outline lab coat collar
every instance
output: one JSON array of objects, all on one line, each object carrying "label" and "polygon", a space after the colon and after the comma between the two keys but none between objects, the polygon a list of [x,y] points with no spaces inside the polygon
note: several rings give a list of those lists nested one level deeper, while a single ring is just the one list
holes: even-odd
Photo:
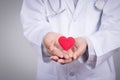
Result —
[{"label": "lab coat collar", "polygon": [[86,6],[83,6],[87,4],[86,3],[90,0],[78,0],[77,6],[76,7],[74,11],[73,18],[76,19],[77,19],[79,15],[82,11],[83,8],[84,10]]},{"label": "lab coat collar", "polygon": [[[65,0],[65,2],[69,11],[71,16],[73,19],[77,19],[78,16],[83,8],[83,7],[87,1],[90,1],[88,0],[78,0],[76,7],[77,8],[75,8],[73,0]],[[78,6],[78,4],[79,4],[79,5]]]},{"label": "lab coat collar", "polygon": [[[90,0],[78,0],[77,6],[76,7],[74,11],[74,12],[73,16],[76,20],[79,15],[81,11],[82,13],[82,9],[85,9],[87,7],[85,5],[90,2],[92,1]],[[96,3],[94,3],[94,7],[99,10],[102,10],[105,4],[108,0],[92,0]],[[79,4],[79,5],[78,6],[78,4]]]},{"label": "lab coat collar", "polygon": [[75,8],[73,1],[74,0],[62,0],[65,4],[64,3],[65,7],[65,8],[68,14],[66,15],[69,17],[70,21],[73,17],[74,12]]}]

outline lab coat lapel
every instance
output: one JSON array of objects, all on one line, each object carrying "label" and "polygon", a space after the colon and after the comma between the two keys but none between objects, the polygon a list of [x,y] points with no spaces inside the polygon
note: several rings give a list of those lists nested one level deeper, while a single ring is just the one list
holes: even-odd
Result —
[{"label": "lab coat lapel", "polygon": [[74,13],[75,7],[73,1],[74,0],[65,0],[65,2],[69,11],[71,14],[72,16]]},{"label": "lab coat lapel", "polygon": [[88,1],[90,0],[78,0],[78,2],[76,8],[74,12],[73,19],[76,20],[80,14],[81,12],[82,14],[82,10],[85,9],[86,6],[85,6],[87,2]]}]

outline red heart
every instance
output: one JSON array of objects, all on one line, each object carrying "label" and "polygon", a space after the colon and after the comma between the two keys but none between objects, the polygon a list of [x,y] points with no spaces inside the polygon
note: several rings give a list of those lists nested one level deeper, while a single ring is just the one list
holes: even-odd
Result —
[{"label": "red heart", "polygon": [[59,37],[58,41],[61,46],[64,50],[68,50],[74,45],[75,41],[76,40],[72,37],[69,37],[67,38],[63,36],[62,36],[60,37]]}]

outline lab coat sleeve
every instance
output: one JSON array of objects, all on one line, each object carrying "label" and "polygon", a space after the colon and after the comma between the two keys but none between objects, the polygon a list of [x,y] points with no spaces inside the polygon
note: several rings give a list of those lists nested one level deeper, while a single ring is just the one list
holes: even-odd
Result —
[{"label": "lab coat sleeve", "polygon": [[45,8],[43,0],[23,0],[23,3],[21,13],[21,21],[23,25],[24,35],[27,40],[33,45],[31,46],[37,46],[37,47],[40,51],[42,48],[41,46],[42,40],[45,34],[46,34],[51,31],[53,30],[50,28],[50,25],[48,21],[47,20]]},{"label": "lab coat sleeve", "polygon": [[108,0],[106,4],[103,9],[103,11],[101,17],[100,25],[98,31],[94,33],[88,37],[87,36],[88,46],[88,58],[86,62],[85,62],[88,67],[91,68],[95,68],[95,67],[100,65],[100,64],[106,60],[114,54],[116,50],[120,48],[120,14],[119,16],[120,12],[120,1],[118,0]]}]

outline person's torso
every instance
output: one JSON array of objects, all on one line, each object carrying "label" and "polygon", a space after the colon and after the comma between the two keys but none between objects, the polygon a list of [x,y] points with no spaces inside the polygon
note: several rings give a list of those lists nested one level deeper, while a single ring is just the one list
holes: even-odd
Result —
[{"label": "person's torso", "polygon": [[[53,31],[56,32],[63,34],[63,35],[76,37],[81,36],[88,36],[93,33],[97,31],[99,28],[100,23],[99,25],[101,19],[100,18],[102,12],[102,8],[101,10],[97,9],[97,6],[99,7],[100,6],[104,7],[104,5],[101,5],[101,4],[96,6],[97,2],[96,0],[78,0],[78,1],[75,8],[73,0],[47,0],[46,3],[46,7],[47,17]],[[100,0],[103,1],[105,0]],[[105,4],[104,2],[103,4]]]},{"label": "person's torso", "polygon": [[[102,12],[102,8],[103,8],[105,3],[98,5],[100,4],[96,2],[101,0],[78,0],[76,7],[73,4],[72,0],[45,0],[47,17],[51,27],[54,32],[57,32],[62,34],[66,36],[80,37],[81,36],[88,36],[95,32],[99,29]],[[84,65],[86,64],[82,64],[77,61],[75,61],[69,64],[63,65],[61,65],[52,61],[47,63],[45,63],[41,60],[39,60],[38,76],[38,80],[114,80],[114,70],[113,61],[112,57],[110,58],[104,62],[99,66],[92,70],[86,69],[88,68]],[[102,0],[100,1],[104,1],[106,0]],[[43,66],[45,67],[41,67],[41,65]],[[59,2],[60,1],[62,2]],[[55,6],[57,7],[54,7]]]}]

